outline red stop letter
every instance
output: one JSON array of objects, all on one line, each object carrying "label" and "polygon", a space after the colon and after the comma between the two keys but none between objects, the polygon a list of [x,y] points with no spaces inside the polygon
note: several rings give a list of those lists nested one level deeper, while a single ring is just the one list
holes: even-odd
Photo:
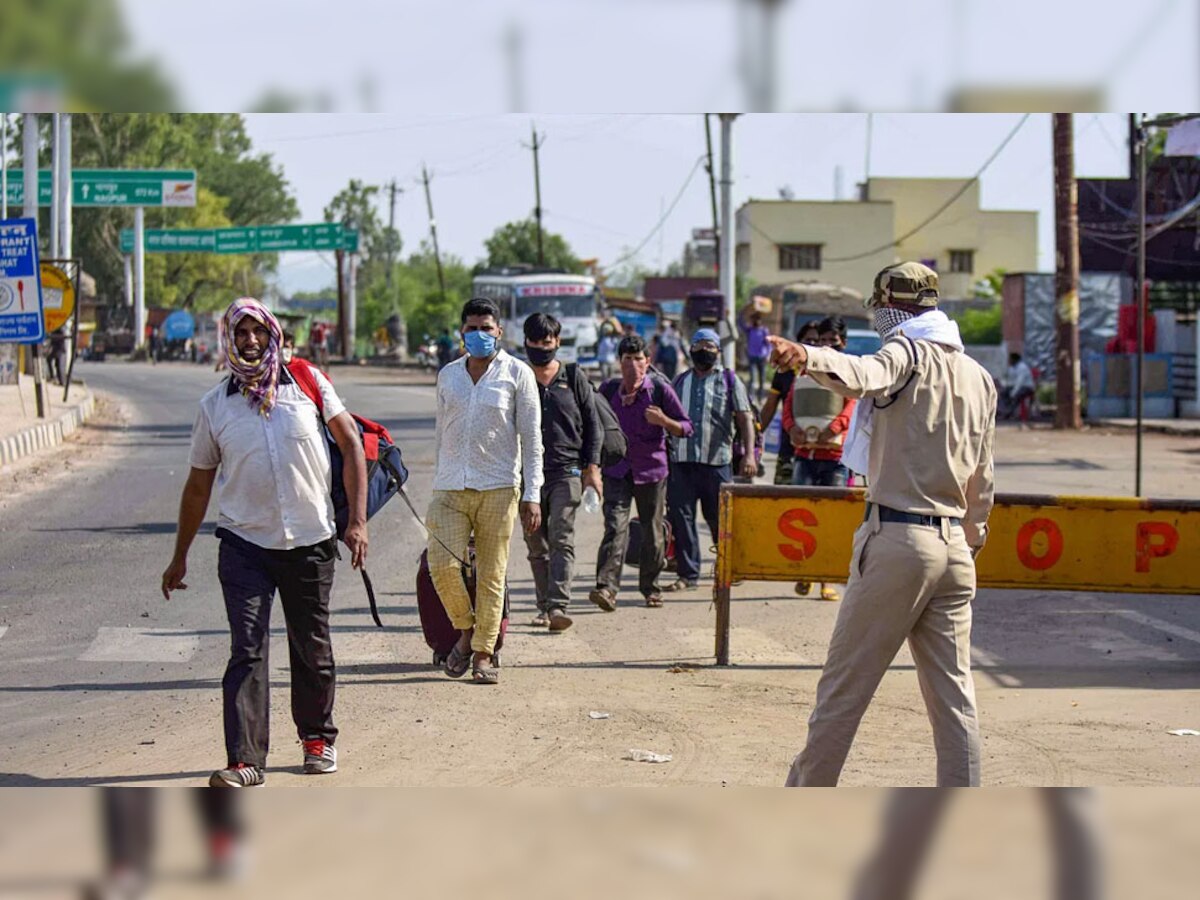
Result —
[{"label": "red stop letter", "polygon": [[[1019,531],[1017,537],[1017,554],[1021,563],[1029,569],[1036,571],[1044,571],[1054,566],[1061,558],[1064,544],[1062,532],[1056,523],[1048,519],[1040,518],[1027,522]],[[1035,555],[1032,544],[1033,538],[1040,533],[1045,535],[1047,546],[1042,555]]]},{"label": "red stop letter", "polygon": [[800,545],[786,544],[778,544],[779,550],[784,557],[795,562],[803,561],[811,557],[816,551],[817,543],[815,536],[810,532],[798,526],[802,524],[814,528],[818,523],[814,514],[808,509],[798,508],[789,510],[782,514],[778,522],[778,530],[786,538]]},{"label": "red stop letter", "polygon": [[1140,522],[1137,527],[1136,550],[1136,571],[1140,573],[1150,573],[1150,562],[1152,558],[1169,556],[1176,550],[1179,538],[1177,530],[1170,524],[1163,522]]}]

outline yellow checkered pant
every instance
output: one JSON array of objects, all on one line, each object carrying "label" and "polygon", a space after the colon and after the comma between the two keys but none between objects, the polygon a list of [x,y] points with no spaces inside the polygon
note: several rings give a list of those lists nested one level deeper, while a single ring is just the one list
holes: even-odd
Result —
[{"label": "yellow checkered pant", "polygon": [[[515,487],[483,491],[435,491],[427,514],[427,528],[438,540],[430,539],[428,549],[430,575],[454,627],[459,631],[475,628],[471,646],[475,652],[492,653],[499,633],[511,536],[517,515],[519,490]],[[477,580],[474,612],[462,576],[460,563],[446,550],[465,560],[471,535],[475,537]]]}]

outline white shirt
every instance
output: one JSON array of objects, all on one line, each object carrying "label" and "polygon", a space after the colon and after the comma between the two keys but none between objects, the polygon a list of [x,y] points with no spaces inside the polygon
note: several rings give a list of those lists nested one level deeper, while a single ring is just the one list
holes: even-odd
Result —
[{"label": "white shirt", "polygon": [[[189,465],[198,469],[219,469],[216,483],[220,526],[251,543],[267,549],[290,549],[318,544],[335,534],[329,449],[316,406],[295,383],[284,367],[270,417],[261,416],[227,377],[202,397],[193,430]],[[326,422],[346,410],[344,405],[323,373],[313,371],[323,399]]]},{"label": "white shirt", "polygon": [[1008,387],[1015,393],[1025,389],[1034,389],[1034,383],[1032,369],[1022,360],[1009,367],[1006,377]]},{"label": "white shirt", "polygon": [[466,366],[468,356],[461,357],[444,367],[439,374],[437,385],[437,415],[435,439],[435,469],[433,490],[455,491],[468,490],[482,491],[518,486],[524,481],[523,502],[539,502],[543,476],[542,468],[541,407],[536,381],[531,368],[501,349],[478,382],[473,382]]}]

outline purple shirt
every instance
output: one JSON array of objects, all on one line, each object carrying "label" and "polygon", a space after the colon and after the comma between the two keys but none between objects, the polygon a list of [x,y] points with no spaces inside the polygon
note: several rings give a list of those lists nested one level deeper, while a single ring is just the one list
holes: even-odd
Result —
[{"label": "purple shirt", "polygon": [[761,325],[753,327],[744,327],[744,331],[747,341],[747,356],[752,359],[765,359],[771,355],[771,349],[767,339],[770,334],[769,328]]},{"label": "purple shirt", "polygon": [[[621,479],[632,471],[634,484],[648,484],[660,481],[668,475],[667,431],[660,426],[648,424],[645,419],[645,412],[653,403],[654,388],[652,378],[647,374],[634,402],[626,407],[620,396],[621,378],[612,378],[602,386],[601,391],[607,397],[611,397],[610,403],[628,443],[627,457],[620,462],[603,470],[604,477]],[[672,387],[663,380],[661,390],[661,409],[670,418],[681,423],[686,437],[692,435],[693,427]]]}]

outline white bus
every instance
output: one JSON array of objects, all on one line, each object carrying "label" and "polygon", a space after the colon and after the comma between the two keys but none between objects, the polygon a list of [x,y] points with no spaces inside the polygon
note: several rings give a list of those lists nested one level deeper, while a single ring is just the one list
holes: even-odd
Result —
[{"label": "white bus", "polygon": [[507,267],[487,270],[473,277],[472,296],[489,298],[498,304],[501,312],[505,349],[523,358],[524,335],[523,326],[526,317],[537,312],[544,312],[556,318],[562,324],[561,345],[558,357],[563,363],[578,362],[584,365],[595,365],[601,310],[601,299],[592,276],[569,274],[560,270],[538,269],[527,267]]}]

